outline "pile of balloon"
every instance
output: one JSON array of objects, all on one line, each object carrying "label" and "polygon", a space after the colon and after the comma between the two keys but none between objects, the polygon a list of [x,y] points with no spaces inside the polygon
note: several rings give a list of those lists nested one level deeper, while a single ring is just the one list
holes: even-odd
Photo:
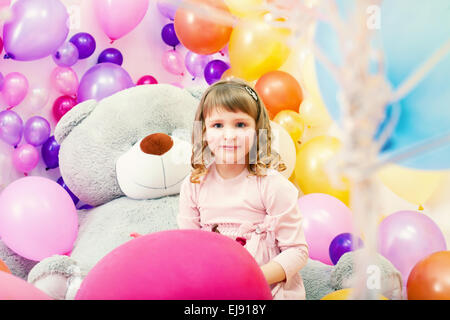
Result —
[{"label": "pile of balloon", "polygon": [[[88,209],[65,184],[58,169],[59,146],[52,133],[59,120],[79,103],[89,99],[99,100],[132,86],[168,83],[182,88],[197,85],[209,85],[221,79],[242,78],[254,86],[268,110],[275,137],[273,143],[287,165],[284,175],[301,191],[298,203],[304,218],[304,229],[311,259],[330,265],[336,264],[344,253],[359,249],[365,254],[353,288],[334,293],[324,299],[382,298],[376,288],[361,288],[367,277],[366,269],[376,254],[381,254],[397,268],[402,276],[405,299],[450,299],[450,253],[447,249],[450,233],[448,220],[450,180],[450,110],[446,104],[450,99],[450,45],[448,7],[446,0],[428,2],[357,0],[108,0],[0,0],[0,21],[3,31],[0,41],[0,106],[0,237],[9,248],[25,258],[39,261],[54,254],[70,254],[78,232],[77,209]],[[203,242],[201,249],[187,249],[199,235],[174,231],[139,237],[116,249],[99,262],[83,283],[78,299],[119,298],[112,289],[111,279],[121,279],[121,298],[220,298],[217,288],[209,287],[200,292],[191,292],[183,286],[177,294],[153,290],[173,265],[177,265],[181,280],[195,268],[194,263],[214,263],[186,258],[180,264],[168,264],[178,255],[163,255],[170,243],[183,243],[187,248],[172,251],[180,255],[187,250],[212,250],[210,245],[230,250],[231,261],[242,264],[242,278],[258,269],[239,247],[220,239]],[[9,270],[0,260],[0,297],[6,294],[3,288],[16,288],[14,298],[45,298],[45,294],[8,274]],[[247,298],[270,299],[270,292],[257,297],[237,283],[233,292]],[[149,277],[137,269],[136,254],[159,276]],[[142,247],[150,245],[162,258],[155,263]],[[210,282],[211,272],[217,277],[217,269],[211,267],[200,281]],[[253,286],[264,287],[259,274]],[[114,272],[104,266],[112,263],[118,264]],[[231,275],[223,271],[224,284]],[[140,283],[152,284],[144,289]]]}]

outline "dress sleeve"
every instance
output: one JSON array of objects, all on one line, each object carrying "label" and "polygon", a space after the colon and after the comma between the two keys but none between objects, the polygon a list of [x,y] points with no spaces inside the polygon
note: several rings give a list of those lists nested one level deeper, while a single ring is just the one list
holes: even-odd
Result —
[{"label": "dress sleeve", "polygon": [[309,254],[307,245],[303,229],[303,219],[298,204],[298,190],[290,181],[280,174],[271,175],[267,180],[263,189],[262,194],[269,219],[272,219],[274,227],[274,232],[276,243],[281,252],[272,260],[280,264],[285,272],[286,276],[286,284],[304,267],[307,262]]},{"label": "dress sleeve", "polygon": [[200,213],[197,206],[196,199],[196,185],[190,182],[190,175],[184,179],[181,185],[180,189],[179,204],[179,211],[177,217],[177,222],[179,229],[200,229]]}]

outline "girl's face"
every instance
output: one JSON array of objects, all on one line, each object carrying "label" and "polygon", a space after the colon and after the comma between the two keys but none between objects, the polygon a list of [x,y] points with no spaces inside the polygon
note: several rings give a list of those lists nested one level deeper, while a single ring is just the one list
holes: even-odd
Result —
[{"label": "girl's face", "polygon": [[255,139],[255,120],[249,115],[241,111],[235,113],[223,109],[215,108],[208,116],[205,120],[206,132],[206,140],[209,147],[214,155],[217,164],[246,164],[246,156],[249,152]]}]

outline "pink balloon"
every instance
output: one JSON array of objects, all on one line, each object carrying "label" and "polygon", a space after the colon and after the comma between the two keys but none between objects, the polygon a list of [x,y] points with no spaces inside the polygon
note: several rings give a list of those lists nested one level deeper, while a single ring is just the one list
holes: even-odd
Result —
[{"label": "pink balloon", "polygon": [[0,195],[0,234],[5,245],[21,256],[31,260],[38,261],[56,254],[64,254],[72,250],[78,231],[78,218],[75,206],[69,194],[56,182],[46,178],[37,176],[30,176],[16,180],[8,185]]},{"label": "pink balloon", "polygon": [[12,161],[14,166],[19,172],[28,173],[35,168],[39,161],[39,153],[37,149],[33,145],[29,144],[24,144],[17,148],[13,150]]},{"label": "pink balloon", "polygon": [[6,75],[4,78],[2,91],[5,102],[11,107],[13,107],[21,103],[26,96],[28,91],[29,85],[27,78],[22,74],[17,72],[13,72]]},{"label": "pink balloon", "polygon": [[184,63],[183,58],[179,51],[173,50],[168,50],[163,54],[162,59],[162,64],[165,69],[169,72],[176,75],[184,75]]},{"label": "pink balloon", "polygon": [[42,291],[37,288],[33,285],[9,273],[3,272],[0,271],[0,300],[53,300]]},{"label": "pink balloon", "polygon": [[442,232],[436,223],[430,218],[422,213],[414,211],[398,211],[383,219],[378,228],[378,251],[393,264],[402,274],[403,284],[405,287],[412,268],[421,260],[432,253],[446,250],[446,241]]},{"label": "pink balloon", "polygon": [[342,233],[352,233],[353,229],[352,214],[349,208],[345,204],[335,197],[325,194],[316,193],[303,196],[298,200],[299,207],[303,217],[303,226],[306,240],[309,247],[309,255],[311,259],[320,261],[329,265],[333,265],[329,255],[329,248],[332,241],[336,236]]},{"label": "pink balloon", "polygon": [[147,12],[149,1],[147,0],[135,0],[131,1],[115,0],[97,0],[93,2],[96,15],[99,23],[102,29],[111,40],[119,39],[134,29],[142,20]]},{"label": "pink balloon", "polygon": [[93,300],[104,299],[129,300],[133,299],[176,300],[272,300],[270,288],[258,264],[250,254],[240,243],[220,234],[199,230],[169,230],[141,236],[129,241],[113,250],[99,261],[84,279],[76,296],[77,300]]},{"label": "pink balloon", "polygon": [[52,83],[53,87],[61,93],[65,95],[69,95],[73,96],[77,93],[79,82],[77,75],[71,68],[67,67],[62,67],[58,66],[52,71],[51,78]]}]

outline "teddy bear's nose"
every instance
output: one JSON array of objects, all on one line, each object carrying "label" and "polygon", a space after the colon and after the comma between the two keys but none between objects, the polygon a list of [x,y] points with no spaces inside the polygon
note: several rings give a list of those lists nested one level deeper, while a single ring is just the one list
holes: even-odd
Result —
[{"label": "teddy bear's nose", "polygon": [[147,136],[140,142],[140,147],[143,152],[147,154],[158,155],[162,155],[171,149],[173,145],[173,141],[171,137],[166,134],[162,133],[156,133]]}]

